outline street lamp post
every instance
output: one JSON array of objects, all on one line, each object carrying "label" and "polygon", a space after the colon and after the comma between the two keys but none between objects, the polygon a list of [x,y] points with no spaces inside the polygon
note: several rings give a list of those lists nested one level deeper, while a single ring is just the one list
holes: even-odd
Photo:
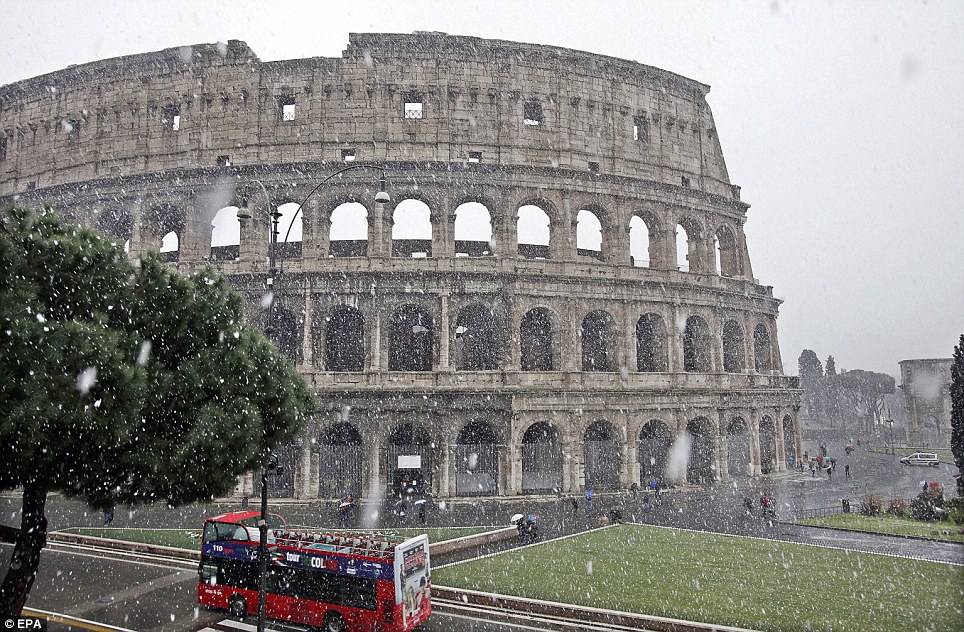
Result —
[{"label": "street lamp post", "polygon": [[[262,470],[261,502],[259,527],[260,539],[258,551],[259,573],[257,632],[264,632],[266,607],[268,509],[267,479],[270,472],[275,472],[279,470],[277,455],[271,454]],[[266,285],[269,293],[268,316],[265,330],[270,338],[275,331],[275,300],[277,293],[275,278],[279,270],[283,268],[283,253],[278,253],[279,225],[282,213],[276,208],[272,208],[268,210],[272,221],[269,245],[269,267]],[[379,188],[374,197],[375,202],[381,204],[390,202],[390,197],[387,191],[384,167],[363,163],[350,165],[331,173],[315,186],[300,203],[292,216],[284,238],[286,243],[296,219],[309,199],[325,184],[335,177],[348,171],[361,168],[379,169],[381,173]],[[250,219],[252,215],[249,209],[247,194],[243,193],[237,215],[238,219]],[[272,207],[270,198],[262,182],[256,180],[268,202]]]}]

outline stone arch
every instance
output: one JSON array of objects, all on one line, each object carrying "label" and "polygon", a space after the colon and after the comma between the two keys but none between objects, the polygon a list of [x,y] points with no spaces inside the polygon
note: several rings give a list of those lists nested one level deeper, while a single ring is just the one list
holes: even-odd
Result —
[{"label": "stone arch", "polygon": [[783,445],[785,457],[785,462],[788,468],[793,469],[798,465],[798,457],[796,453],[796,436],[794,419],[788,414],[783,417],[782,423],[783,429]]},{"label": "stone arch", "polygon": [[621,466],[620,443],[618,434],[610,422],[603,420],[598,420],[589,426],[584,433],[584,445],[585,485],[587,489],[604,490],[614,490],[620,488],[620,472]]},{"label": "stone arch", "polygon": [[499,463],[498,436],[492,425],[488,421],[476,419],[463,426],[457,436],[454,457],[456,473],[456,494],[461,495],[493,495],[498,493]]},{"label": "stone arch", "polygon": [[653,236],[653,230],[648,222],[638,215],[634,213],[629,222],[629,234],[630,262],[633,267],[652,267],[654,249],[652,244]]},{"label": "stone arch", "polygon": [[603,233],[602,224],[596,211],[589,208],[585,208],[578,211],[576,221],[576,235],[577,255],[591,257],[601,261],[604,259],[603,244]]},{"label": "stone arch", "polygon": [[668,425],[659,419],[651,419],[641,429],[639,435],[639,455],[638,459],[640,470],[640,480],[644,486],[651,480],[664,480],[668,455],[673,439],[673,434]]},{"label": "stone arch", "polygon": [[433,318],[422,308],[413,304],[406,304],[398,307],[393,313],[390,321],[389,332],[388,371],[431,371],[434,364],[434,348],[435,326]]},{"label": "stone arch", "polygon": [[94,228],[117,238],[123,243],[128,245],[133,236],[133,216],[126,210],[115,208],[107,208],[105,209],[94,209],[91,223]]},{"label": "stone arch", "polygon": [[326,318],[325,333],[325,367],[328,371],[343,372],[357,372],[364,371],[365,363],[365,318],[359,310],[350,306],[342,305],[333,308],[330,315]]},{"label": "stone arch", "polygon": [[422,426],[415,423],[402,423],[395,426],[386,438],[382,448],[384,470],[387,474],[390,492],[393,497],[413,497],[423,496],[431,491],[437,460],[437,445],[428,431]]},{"label": "stone arch", "polygon": [[668,336],[665,324],[661,316],[655,313],[647,313],[640,317],[636,325],[637,372],[668,372]]},{"label": "stone arch", "polygon": [[697,417],[689,422],[686,427],[686,432],[690,434],[691,441],[690,454],[687,466],[686,477],[687,482],[695,484],[711,483],[714,479],[714,469],[713,465],[715,441],[714,425],[710,420],[704,417]]},{"label": "stone arch", "polygon": [[330,215],[329,242],[329,257],[363,257],[368,255],[369,249],[369,232],[368,209],[361,203],[357,201],[345,201],[334,208]]},{"label": "stone arch", "polygon": [[752,475],[752,459],[751,450],[752,438],[748,424],[743,417],[737,416],[732,418],[726,428],[727,442],[727,470],[730,476],[736,478],[743,478]]},{"label": "stone arch", "polygon": [[715,237],[717,256],[717,269],[721,276],[732,277],[740,276],[742,273],[740,262],[740,252],[734,230],[728,224],[722,224],[716,228]]},{"label": "stone arch", "polygon": [[615,343],[615,322],[612,316],[604,310],[592,310],[582,321],[580,332],[582,355],[582,371],[602,372],[613,371],[616,363],[614,341]]},{"label": "stone arch", "polygon": [[528,427],[522,438],[522,485],[524,493],[543,492],[561,489],[562,479],[562,449],[557,430],[550,422],[536,422]]},{"label": "stone arch", "polygon": [[536,200],[526,202],[519,206],[517,214],[517,232],[518,254],[527,259],[550,259],[553,237],[552,230],[552,223],[553,214],[549,205]]},{"label": "stone arch", "polygon": [[712,371],[711,339],[709,326],[701,316],[694,315],[687,318],[684,330],[683,345],[684,372],[699,372],[704,373]]},{"label": "stone arch", "polygon": [[424,258],[432,256],[433,222],[433,215],[430,207],[422,200],[410,197],[400,201],[395,207],[392,214],[392,257]]},{"label": "stone arch", "polygon": [[502,362],[505,334],[504,325],[498,321],[491,309],[481,304],[473,304],[462,308],[459,312],[456,321],[454,352],[456,371],[485,371],[498,369]]},{"label": "stone arch", "polygon": [[143,219],[143,229],[156,240],[156,247],[161,254],[161,259],[166,262],[173,262],[179,259],[180,238],[184,231],[185,225],[185,219],[184,210],[177,205],[167,202],[162,202],[149,207]]},{"label": "stone arch", "polygon": [[768,373],[773,369],[772,350],[772,346],[769,331],[765,324],[759,322],[754,329],[754,344],[755,370],[759,373]]},{"label": "stone arch", "polygon": [[773,420],[769,415],[764,415],[759,422],[760,461],[761,473],[768,474],[776,470],[776,432]]},{"label": "stone arch", "polygon": [[734,373],[742,372],[746,366],[745,355],[746,344],[742,325],[737,321],[733,319],[729,319],[724,324],[722,331],[723,369],[725,372]]},{"label": "stone arch", "polygon": [[211,261],[231,261],[240,258],[241,224],[237,216],[238,206],[227,206],[218,210],[211,222],[210,257]]},{"label": "stone arch", "polygon": [[279,351],[294,364],[300,363],[302,358],[302,334],[301,329],[302,323],[292,310],[279,305],[274,307],[274,312],[266,326],[265,330],[269,337],[276,345]]},{"label": "stone arch", "polygon": [[356,426],[347,422],[340,422],[328,426],[321,432],[317,442],[317,448],[319,464],[319,497],[339,498],[349,494],[357,497],[361,495],[363,480],[363,466],[365,458],[362,436]]},{"label": "stone arch", "polygon": [[555,316],[548,308],[538,307],[530,310],[523,315],[520,325],[520,338],[521,370],[526,371],[554,371],[558,365],[557,353],[554,336],[557,329]]},{"label": "stone arch", "polygon": [[700,257],[700,244],[703,237],[702,226],[695,220],[688,217],[682,217],[677,220],[676,239],[676,266],[680,271],[689,272],[702,272]]},{"label": "stone arch", "polygon": [[492,252],[492,242],[493,238],[492,217],[488,207],[481,202],[476,201],[462,202],[455,210],[454,230],[455,250],[455,257],[467,257],[490,256]]}]

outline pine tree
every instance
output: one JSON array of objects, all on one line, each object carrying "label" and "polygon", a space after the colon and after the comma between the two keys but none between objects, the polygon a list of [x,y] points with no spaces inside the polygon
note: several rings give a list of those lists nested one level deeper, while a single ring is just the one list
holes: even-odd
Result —
[{"label": "pine tree", "polygon": [[823,377],[823,366],[815,352],[809,349],[804,349],[799,357],[798,362],[798,373],[800,381],[800,387],[803,391],[803,403],[809,417],[818,417],[821,413],[819,384]]},{"label": "pine tree", "polygon": [[[951,449],[959,473],[964,472],[964,334],[961,334],[958,345],[954,349],[953,362],[951,368]],[[957,480],[957,493],[959,497],[964,497],[964,478],[959,476]]]},{"label": "pine tree", "polygon": [[238,476],[261,465],[272,448],[293,436],[305,422],[315,403],[304,380],[261,334],[242,325],[241,299],[209,270],[189,277],[170,272],[153,256],[132,265],[118,245],[102,234],[61,221],[51,212],[39,214],[8,207],[0,217],[0,347],[0,489],[23,489],[21,528],[16,536],[12,560],[0,591],[0,613],[20,613],[35,577],[46,538],[45,499],[51,491],[86,500],[93,507],[160,501],[175,505],[209,499],[230,492]]}]

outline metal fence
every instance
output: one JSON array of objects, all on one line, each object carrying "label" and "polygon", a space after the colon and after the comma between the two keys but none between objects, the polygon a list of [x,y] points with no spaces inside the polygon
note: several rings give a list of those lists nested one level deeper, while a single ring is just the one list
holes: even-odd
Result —
[{"label": "metal fence", "polygon": [[361,495],[362,485],[362,467],[364,459],[364,448],[360,445],[332,445],[322,444],[319,448],[319,496],[323,498],[328,497],[342,497],[350,493],[357,498]]},{"label": "metal fence", "polygon": [[498,493],[498,450],[496,444],[457,444],[454,451],[456,470],[456,491],[458,495],[490,495]]},{"label": "metal fence", "polygon": [[540,492],[551,491],[562,485],[562,456],[561,447],[552,441],[544,443],[524,443],[522,447],[523,481],[523,492]]}]

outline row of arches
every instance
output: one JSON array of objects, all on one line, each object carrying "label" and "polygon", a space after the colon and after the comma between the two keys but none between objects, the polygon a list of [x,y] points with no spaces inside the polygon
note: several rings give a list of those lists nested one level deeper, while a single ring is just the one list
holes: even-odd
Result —
[{"label": "row of arches", "polygon": [[[533,422],[522,432],[520,445],[510,446],[491,422],[479,418],[468,422],[455,433],[452,446],[415,422],[396,425],[378,446],[365,442],[358,428],[347,420],[324,427],[312,448],[318,486],[310,493],[325,497],[373,492],[365,487],[370,480],[387,493],[397,493],[400,484],[429,492],[453,492],[456,496],[495,495],[508,492],[539,493],[563,491],[564,467],[578,468],[578,489],[615,490],[629,484],[625,481],[702,484],[769,473],[785,468],[777,465],[779,457],[787,468],[795,464],[797,435],[791,415],[784,415],[780,434],[773,417],[764,414],[754,424],[735,414],[718,434],[716,425],[705,417],[695,417],[676,430],[664,420],[654,418],[645,423],[635,437],[623,440],[623,431],[606,420],[597,420],[570,442],[563,441],[559,428],[550,421]],[[442,489],[446,469],[450,490]],[[782,449],[778,450],[777,440],[783,436]]]},{"label": "row of arches", "polygon": [[[720,338],[716,339],[707,320],[698,314],[685,318],[680,334],[681,344],[675,356],[682,366],[671,366],[670,347],[675,344],[663,316],[653,312],[644,313],[635,322],[635,359],[620,356],[621,334],[615,318],[606,309],[589,310],[572,334],[563,331],[559,315],[546,306],[528,309],[520,318],[518,328],[519,368],[524,371],[557,371],[563,369],[561,359],[564,336],[574,335],[580,359],[578,370],[593,372],[612,372],[624,369],[640,372],[746,372],[770,373],[775,367],[775,353],[768,325],[757,322],[749,338],[740,319],[730,318],[724,321]],[[510,315],[476,302],[456,311],[451,336],[451,365],[458,371],[487,371],[508,368],[510,352]],[[321,340],[322,353],[316,356],[319,367],[331,372],[361,372],[369,369],[373,362],[371,326],[362,310],[350,305],[337,305],[317,316],[315,338]],[[424,306],[407,303],[390,310],[387,320],[387,369],[391,371],[432,371],[437,367],[440,330],[438,319]],[[286,344],[278,343],[283,349],[297,356],[298,325],[291,312],[284,312],[281,319],[282,329],[289,328]]]},{"label": "row of arches", "polygon": [[[621,230],[608,210],[592,203],[575,211],[571,226],[562,220],[562,215],[550,201],[534,197],[518,206],[511,220],[494,215],[485,199],[477,196],[456,206],[450,216],[451,226],[446,225],[422,197],[407,197],[385,211],[386,231],[376,233],[391,238],[390,256],[422,258],[437,256],[478,257],[509,254],[531,259],[568,259],[585,257],[613,263],[733,276],[748,276],[749,266],[739,225],[721,217],[713,224],[690,210],[663,217],[653,211],[632,211],[627,225]],[[272,202],[271,211],[279,213],[280,241],[288,256],[301,257],[301,244],[309,232],[323,245],[322,257],[362,257],[370,255],[374,221],[383,221],[355,196],[348,196],[347,202],[334,200],[330,213],[307,209],[298,214],[298,202]],[[200,243],[207,239],[209,256],[217,261],[240,258],[242,241],[268,242],[270,230],[267,211],[257,211],[251,233],[244,231],[235,206],[224,206],[209,216],[209,233],[194,238]],[[148,235],[146,243],[177,260],[185,229],[204,230],[200,225],[190,225],[184,210],[167,203],[145,207],[140,215],[141,231]],[[134,234],[134,216],[125,210],[95,210],[94,225],[127,241]],[[452,233],[445,252],[434,252],[442,245],[441,233]],[[306,220],[317,225],[306,229]]]}]

